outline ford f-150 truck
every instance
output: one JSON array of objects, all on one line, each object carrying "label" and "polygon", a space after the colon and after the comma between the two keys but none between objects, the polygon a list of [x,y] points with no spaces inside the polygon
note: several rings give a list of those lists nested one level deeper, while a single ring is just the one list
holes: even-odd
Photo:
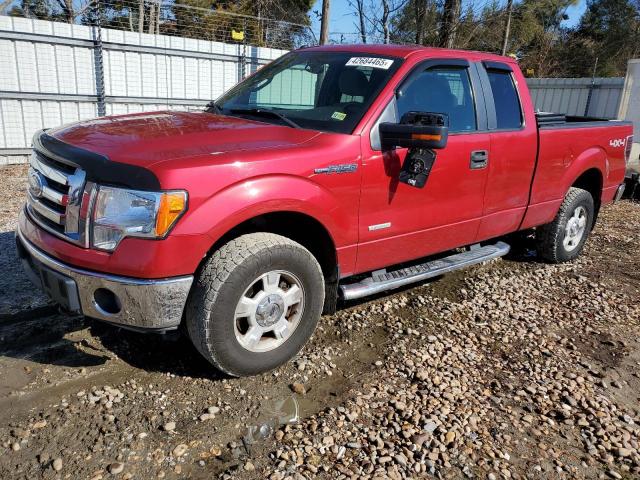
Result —
[{"label": "ford f-150 truck", "polygon": [[166,111],[99,118],[39,132],[34,136],[26,202],[16,234],[18,252],[31,278],[65,309],[124,327],[147,331],[165,331],[183,327],[200,353],[217,368],[232,376],[250,375],[272,369],[293,357],[311,336],[322,313],[335,312],[337,302],[368,296],[507,254],[506,234],[534,229],[539,256],[549,262],[569,261],[579,255],[603,205],[621,197],[632,130],[630,123],[535,113],[524,77],[513,59],[484,53],[405,46],[318,46],[292,52],[263,67],[199,112]]}]

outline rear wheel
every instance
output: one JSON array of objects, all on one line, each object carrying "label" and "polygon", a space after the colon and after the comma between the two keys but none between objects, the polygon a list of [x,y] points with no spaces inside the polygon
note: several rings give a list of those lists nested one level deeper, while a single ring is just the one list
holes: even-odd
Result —
[{"label": "rear wheel", "polygon": [[292,358],[312,335],[322,310],[324,299],[324,281],[319,264],[310,252],[301,245],[285,237],[268,233],[255,233],[241,236],[224,245],[207,260],[198,277],[186,308],[186,326],[191,340],[202,355],[221,371],[234,376],[252,375],[273,369]]},{"label": "rear wheel", "polygon": [[566,196],[553,222],[537,228],[536,233],[536,239],[538,254],[544,259],[553,263],[559,263],[572,260],[579,256],[583,249],[593,224],[594,218],[594,200],[590,193],[580,188],[572,187]]}]

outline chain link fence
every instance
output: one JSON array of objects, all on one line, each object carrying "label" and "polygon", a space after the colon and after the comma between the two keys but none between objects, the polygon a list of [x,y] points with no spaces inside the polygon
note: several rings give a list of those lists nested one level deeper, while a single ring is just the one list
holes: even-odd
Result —
[{"label": "chain link fence", "polygon": [[255,16],[219,9],[210,9],[164,0],[88,0],[0,0],[0,14],[11,16],[115,29],[135,33],[175,36],[210,41],[289,50],[317,43],[316,36],[308,24],[298,23],[261,16]]}]

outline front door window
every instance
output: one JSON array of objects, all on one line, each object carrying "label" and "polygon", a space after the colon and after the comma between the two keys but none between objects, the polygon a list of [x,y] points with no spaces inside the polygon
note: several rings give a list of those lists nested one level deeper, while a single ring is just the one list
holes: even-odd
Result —
[{"label": "front door window", "polygon": [[477,126],[475,106],[468,72],[467,68],[447,68],[441,67],[427,69],[418,76],[405,88],[397,100],[399,118],[408,111],[418,111],[448,114],[450,123],[450,133],[476,131]]}]

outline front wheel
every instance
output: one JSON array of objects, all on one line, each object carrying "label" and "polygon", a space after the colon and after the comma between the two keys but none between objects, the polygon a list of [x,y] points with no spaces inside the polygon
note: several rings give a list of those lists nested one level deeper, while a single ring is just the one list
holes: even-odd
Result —
[{"label": "front wheel", "polygon": [[196,281],[186,309],[186,327],[191,340],[200,353],[218,369],[232,376],[253,375],[273,369],[291,359],[302,347],[313,333],[321,313],[324,301],[324,281],[320,266],[311,253],[301,245],[285,237],[268,233],[255,233],[238,237],[223,246],[207,259]]},{"label": "front wheel", "polygon": [[559,263],[572,260],[579,256],[582,251],[593,224],[594,218],[594,199],[588,191],[573,186],[567,194],[555,218],[551,223],[537,228],[536,233],[537,250],[540,257],[552,263]]}]

